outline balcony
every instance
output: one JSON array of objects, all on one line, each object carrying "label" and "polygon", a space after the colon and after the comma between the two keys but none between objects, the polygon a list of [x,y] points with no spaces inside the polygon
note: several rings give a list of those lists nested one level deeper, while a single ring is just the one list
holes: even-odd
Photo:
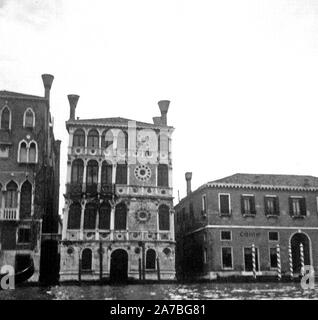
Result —
[{"label": "balcony", "polygon": [[83,190],[83,185],[81,184],[75,184],[71,183],[73,184],[67,184],[66,187],[66,193],[71,195],[72,196],[80,196],[82,194]]},{"label": "balcony", "polygon": [[0,220],[11,221],[17,221],[18,219],[18,209],[16,208],[5,208],[1,210],[0,211]]}]

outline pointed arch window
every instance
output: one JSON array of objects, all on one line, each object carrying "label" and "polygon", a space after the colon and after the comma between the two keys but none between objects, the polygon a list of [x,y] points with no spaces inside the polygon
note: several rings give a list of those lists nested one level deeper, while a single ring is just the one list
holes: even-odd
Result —
[{"label": "pointed arch window", "polygon": [[11,181],[7,184],[6,188],[5,203],[5,208],[17,208],[17,204],[18,188],[17,184],[13,181]]},{"label": "pointed arch window", "polygon": [[108,161],[104,161],[102,164],[101,181],[102,185],[108,185],[112,184],[112,165],[108,163],[106,162]]},{"label": "pointed arch window", "polygon": [[90,271],[92,268],[92,250],[88,248],[85,248],[82,253],[82,262],[81,269],[84,271]]},{"label": "pointed arch window", "polygon": [[161,205],[159,208],[159,230],[169,231],[170,229],[170,215],[169,211],[170,211],[168,206],[166,205]]},{"label": "pointed arch window", "polygon": [[112,131],[111,129],[107,131],[105,131],[103,132],[102,137],[102,148],[107,148],[113,144],[113,140],[114,140]]},{"label": "pointed arch window", "polygon": [[96,160],[90,160],[87,165],[87,171],[86,184],[89,185],[97,185],[98,181],[98,172],[99,168],[98,163]]},{"label": "pointed arch window", "polygon": [[89,131],[88,135],[87,146],[91,148],[99,148],[99,134],[97,130],[93,129]]},{"label": "pointed arch window", "polygon": [[37,156],[38,158],[37,150],[37,146],[36,142],[30,142],[29,147],[29,163],[37,163]]},{"label": "pointed arch window", "polygon": [[6,105],[2,110],[0,114],[0,128],[3,129],[7,130],[11,129],[11,112],[10,110]]},{"label": "pointed arch window", "polygon": [[114,226],[115,230],[126,230],[127,222],[127,208],[125,204],[124,203],[120,203],[116,206],[115,213],[115,217]]},{"label": "pointed arch window", "polygon": [[99,229],[109,230],[110,228],[110,223],[111,207],[109,203],[108,202],[104,202],[101,206],[99,212]]},{"label": "pointed arch window", "polygon": [[83,178],[84,164],[83,160],[79,159],[77,159],[72,162],[71,177],[71,184],[82,184],[83,182]]},{"label": "pointed arch window", "polygon": [[84,130],[80,129],[78,129],[74,132],[73,139],[73,147],[85,147],[85,134]]},{"label": "pointed arch window", "polygon": [[32,186],[30,182],[29,181],[25,181],[22,186],[21,189],[20,209],[20,216],[22,219],[31,217],[32,203]]},{"label": "pointed arch window", "polygon": [[97,210],[96,205],[92,203],[88,203],[85,208],[84,217],[84,229],[88,230],[92,230],[96,228],[96,220]]},{"label": "pointed arch window", "polygon": [[146,269],[155,269],[156,267],[156,251],[153,249],[148,249],[146,253]]},{"label": "pointed arch window", "polygon": [[81,205],[78,203],[72,203],[70,206],[68,216],[68,229],[75,230],[80,229],[81,217]]},{"label": "pointed arch window", "polygon": [[22,140],[19,144],[18,151],[18,162],[23,163],[37,163],[38,161],[38,152],[37,143],[34,141],[32,141],[28,143],[26,141]]},{"label": "pointed arch window", "polygon": [[35,127],[35,115],[34,111],[30,108],[29,108],[25,111],[23,121],[23,126],[28,128],[32,128]]},{"label": "pointed arch window", "polygon": [[28,152],[27,143],[25,141],[21,141],[19,145],[18,156],[19,157],[18,162],[23,163],[27,163],[28,161]]}]

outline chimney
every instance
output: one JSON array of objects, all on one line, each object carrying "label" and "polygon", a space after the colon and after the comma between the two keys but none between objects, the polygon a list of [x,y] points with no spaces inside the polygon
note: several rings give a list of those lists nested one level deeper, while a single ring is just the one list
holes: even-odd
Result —
[{"label": "chimney", "polygon": [[45,96],[44,94],[45,99],[49,100],[50,98],[50,92],[53,80],[54,80],[54,76],[50,74],[42,74],[42,78],[45,90]]},{"label": "chimney", "polygon": [[153,117],[153,121],[154,125],[161,125],[161,119],[162,121],[161,117]]},{"label": "chimney", "polygon": [[170,101],[168,100],[160,100],[158,103],[161,114],[161,119],[162,125],[167,126],[167,114],[169,107]]},{"label": "chimney", "polygon": [[191,192],[191,186],[192,172],[186,172],[185,175],[187,186],[187,194],[188,196]]},{"label": "chimney", "polygon": [[69,96],[68,94],[68,98],[70,106],[70,116],[69,120],[75,120],[75,111],[79,97],[79,96],[74,94],[70,94]]}]

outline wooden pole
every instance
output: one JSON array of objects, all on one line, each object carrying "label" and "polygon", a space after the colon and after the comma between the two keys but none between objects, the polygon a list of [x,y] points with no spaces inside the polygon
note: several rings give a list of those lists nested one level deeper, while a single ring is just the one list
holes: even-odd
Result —
[{"label": "wooden pole", "polygon": [[292,251],[290,243],[288,248],[289,256],[289,266],[290,274],[290,278],[293,279],[293,266]]},{"label": "wooden pole", "polygon": [[255,246],[256,245],[252,244],[252,260],[253,274],[253,278],[256,279],[256,253]]},{"label": "wooden pole", "polygon": [[143,242],[142,247],[142,277],[144,281],[145,279],[145,245]]},{"label": "wooden pole", "polygon": [[99,247],[99,254],[100,270],[100,281],[102,281],[103,275],[103,252],[102,243],[100,240]]},{"label": "wooden pole", "polygon": [[138,259],[139,265],[139,280],[143,279],[142,278],[141,262],[141,258]]},{"label": "wooden pole", "polygon": [[304,260],[304,250],[303,245],[304,244],[300,243],[300,256],[301,268],[300,272],[301,276],[304,276],[305,272],[304,269],[305,265]]},{"label": "wooden pole", "polygon": [[157,272],[158,280],[160,283],[161,278],[160,280],[160,263],[159,258],[158,256],[156,260],[157,264]]},{"label": "wooden pole", "polygon": [[281,280],[282,278],[281,263],[280,248],[279,244],[278,243],[276,248],[277,252],[277,272],[278,280]]},{"label": "wooden pole", "polygon": [[79,258],[79,271],[78,275],[79,285],[81,285],[81,275],[82,269],[81,271],[82,260],[83,259]]}]

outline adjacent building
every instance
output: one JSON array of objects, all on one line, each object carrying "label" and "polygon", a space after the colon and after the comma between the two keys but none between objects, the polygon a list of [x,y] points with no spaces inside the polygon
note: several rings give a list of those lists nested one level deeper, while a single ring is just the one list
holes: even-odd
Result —
[{"label": "adjacent building", "polygon": [[173,127],[167,125],[167,116],[169,101],[159,101],[161,116],[153,118],[153,124],[117,117],[113,118],[83,119],[75,118],[75,111],[79,96],[69,94],[70,117],[66,124],[69,137],[65,201],[63,212],[63,228],[60,249],[61,254],[60,281],[110,279],[114,281],[132,279],[151,280],[175,278],[175,256],[174,215],[172,185],[172,166],[171,143]]},{"label": "adjacent building", "polygon": [[44,282],[58,276],[58,250],[56,235],[58,231],[59,172],[60,140],[55,140],[53,130],[53,121],[50,110],[50,90],[54,78],[51,74],[42,75],[45,91],[44,97],[25,94],[8,91],[0,91],[0,246],[0,266],[10,265],[15,267],[16,272],[22,271],[33,262],[35,269],[31,281],[37,281],[41,278]]},{"label": "adjacent building", "polygon": [[[192,193],[191,184],[192,173],[188,172],[186,176],[187,186],[187,196],[178,203],[175,208],[176,214],[175,220],[177,245],[176,254],[177,278],[182,279],[215,279],[224,277],[251,276],[255,270],[257,276],[277,276],[280,267],[283,276],[296,277],[300,275],[303,258],[305,265],[312,265],[317,272],[318,253],[318,178],[310,176],[251,174],[237,174],[218,180],[206,183]],[[256,264],[253,269],[253,259]]]}]

